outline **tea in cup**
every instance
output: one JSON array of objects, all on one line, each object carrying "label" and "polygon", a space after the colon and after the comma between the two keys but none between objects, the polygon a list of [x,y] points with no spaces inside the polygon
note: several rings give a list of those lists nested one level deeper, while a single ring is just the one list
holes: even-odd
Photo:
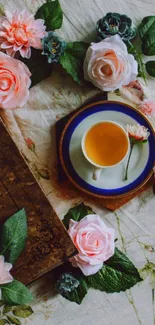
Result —
[{"label": "tea in cup", "polygon": [[121,163],[126,157],[129,151],[130,145],[129,138],[127,133],[123,127],[117,123],[112,121],[100,121],[92,126],[84,133],[81,144],[83,153],[85,157],[95,168],[92,177],[95,180],[99,179],[102,169],[106,168],[110,168],[115,166]]}]

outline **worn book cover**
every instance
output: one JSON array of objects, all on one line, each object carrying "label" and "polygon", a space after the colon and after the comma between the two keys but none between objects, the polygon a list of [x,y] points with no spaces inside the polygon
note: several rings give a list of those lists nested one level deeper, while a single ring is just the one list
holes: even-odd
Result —
[{"label": "worn book cover", "polygon": [[28,238],[25,250],[20,257],[13,269],[12,273],[15,278],[25,284],[28,284],[65,261],[76,253],[76,250],[66,230],[48,201],[37,182],[30,171],[27,165],[7,131],[1,120],[0,121],[0,223],[2,224],[9,217],[19,210],[25,207],[28,221]]}]

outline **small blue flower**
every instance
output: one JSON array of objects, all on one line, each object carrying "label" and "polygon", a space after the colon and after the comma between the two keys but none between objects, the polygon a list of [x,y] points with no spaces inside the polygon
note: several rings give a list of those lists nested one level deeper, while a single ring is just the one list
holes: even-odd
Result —
[{"label": "small blue flower", "polygon": [[74,276],[73,275],[68,273],[63,273],[65,274],[62,274],[57,282],[57,285],[56,286],[59,293],[65,296],[66,296],[66,294],[75,290],[80,284],[79,280]]},{"label": "small blue flower", "polygon": [[46,55],[48,58],[48,63],[57,62],[59,62],[60,58],[63,54],[65,50],[66,46],[66,42],[61,39],[55,32],[50,31],[46,37],[44,37],[42,41],[43,49],[42,55]]}]

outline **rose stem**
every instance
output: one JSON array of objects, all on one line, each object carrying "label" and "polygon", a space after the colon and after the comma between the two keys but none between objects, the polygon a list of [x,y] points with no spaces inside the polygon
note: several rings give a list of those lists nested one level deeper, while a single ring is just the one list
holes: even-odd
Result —
[{"label": "rose stem", "polygon": [[131,146],[129,155],[126,167],[125,176],[124,180],[128,180],[128,169],[131,156],[134,144],[135,143],[131,143]]}]

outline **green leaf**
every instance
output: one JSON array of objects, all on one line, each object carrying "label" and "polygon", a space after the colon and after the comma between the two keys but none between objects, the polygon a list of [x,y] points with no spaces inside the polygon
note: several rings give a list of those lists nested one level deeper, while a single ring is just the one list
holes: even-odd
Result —
[{"label": "green leaf", "polygon": [[57,291],[64,297],[69,300],[78,303],[76,304],[81,304],[81,303],[83,299],[87,293],[88,289],[88,287],[85,281],[82,277],[82,276],[78,278],[71,274],[63,273],[65,274],[62,274],[57,283]]},{"label": "green leaf", "polygon": [[29,317],[33,312],[33,311],[31,307],[26,305],[22,305],[15,307],[13,310],[13,314],[18,317],[25,318]]},{"label": "green leaf", "polygon": [[59,29],[62,25],[63,17],[63,13],[60,4],[58,0],[54,0],[56,1],[48,1],[39,8],[35,16],[36,19],[43,19],[47,28],[47,31],[52,30]]},{"label": "green leaf", "polygon": [[144,55],[150,56],[155,55],[155,34],[148,34],[146,38],[143,39],[142,46],[142,51]]},{"label": "green leaf", "polygon": [[86,204],[82,203],[70,209],[66,215],[64,217],[63,222],[66,228],[67,228],[68,230],[69,226],[70,219],[74,219],[73,220],[78,222],[79,221],[85,217],[85,216],[90,214],[94,214],[94,213],[90,207],[85,205]]},{"label": "green leaf", "polygon": [[50,180],[50,175],[48,169],[42,168],[37,168],[37,171],[40,177],[47,180]]},{"label": "green leaf", "polygon": [[20,57],[20,61],[22,61],[29,69],[32,75],[31,78],[32,84],[31,82],[31,87],[32,87],[40,82],[51,75],[53,67],[51,63],[50,65],[47,60],[47,57],[41,54],[42,52],[38,50],[34,49],[32,49],[31,59],[27,59]]},{"label": "green leaf", "polygon": [[11,311],[12,310],[12,306],[6,305],[5,305],[3,309],[3,314],[5,314]]},{"label": "green leaf", "polygon": [[142,50],[143,54],[148,55],[155,55],[155,16],[146,16],[142,21],[142,22],[139,27],[139,34],[142,40]]},{"label": "green leaf", "polygon": [[84,42],[80,42],[74,41],[76,42],[71,42],[67,43],[66,52],[71,55],[79,59],[82,59],[82,61],[84,60],[86,53],[87,50],[89,46],[89,44]]},{"label": "green leaf", "polygon": [[12,316],[7,316],[8,319],[11,324],[21,325],[19,324],[21,324],[20,320]]},{"label": "green leaf", "polygon": [[10,322],[6,319],[0,319],[0,325],[10,324]]},{"label": "green leaf", "polygon": [[18,280],[13,280],[11,283],[3,285],[0,285],[0,287],[2,290],[2,295],[3,299],[6,303],[11,305],[13,304],[17,304],[17,305],[30,303],[33,299],[33,297],[31,293],[26,286],[25,286],[20,282],[16,281]]},{"label": "green leaf", "polygon": [[146,63],[145,67],[146,65],[146,70],[149,75],[153,77],[155,77],[155,61],[150,61],[146,62]]},{"label": "green leaf", "polygon": [[89,44],[82,42],[69,42],[71,43],[67,43],[67,46],[64,53],[61,57],[60,59],[60,63],[67,72],[77,83],[82,84],[83,80],[83,64],[87,49],[88,49]]},{"label": "green leaf", "polygon": [[65,51],[63,56],[61,56],[60,61],[60,63],[67,72],[74,80],[75,81],[79,84],[81,84],[80,77],[79,78],[80,67],[81,67],[80,63],[78,59],[69,54]]},{"label": "green leaf", "polygon": [[150,34],[154,32],[155,32],[155,16],[146,16],[148,17],[144,17],[138,29],[139,31],[139,32],[141,39],[142,39],[148,35],[146,34]]},{"label": "green leaf", "polygon": [[115,252],[113,256],[107,261],[104,263],[107,265],[122,272],[125,272],[129,274],[134,275],[139,278],[139,281],[141,281],[141,278],[139,277],[139,273],[137,269],[134,265],[125,254],[121,252],[118,248],[115,248]]},{"label": "green leaf", "polygon": [[104,263],[102,268],[99,272],[94,275],[86,277],[85,276],[85,280],[90,287],[111,293],[117,292],[124,291],[130,288],[142,280],[139,275],[138,271],[137,270],[131,261],[121,252],[116,248],[115,250],[115,254],[105,263]]},{"label": "green leaf", "polygon": [[24,249],[27,236],[27,223],[26,214],[24,209],[22,209],[7,220],[3,226],[2,230],[1,245],[2,249],[2,253],[1,254],[5,256],[6,260],[12,264],[14,264],[20,255],[23,250]]}]

